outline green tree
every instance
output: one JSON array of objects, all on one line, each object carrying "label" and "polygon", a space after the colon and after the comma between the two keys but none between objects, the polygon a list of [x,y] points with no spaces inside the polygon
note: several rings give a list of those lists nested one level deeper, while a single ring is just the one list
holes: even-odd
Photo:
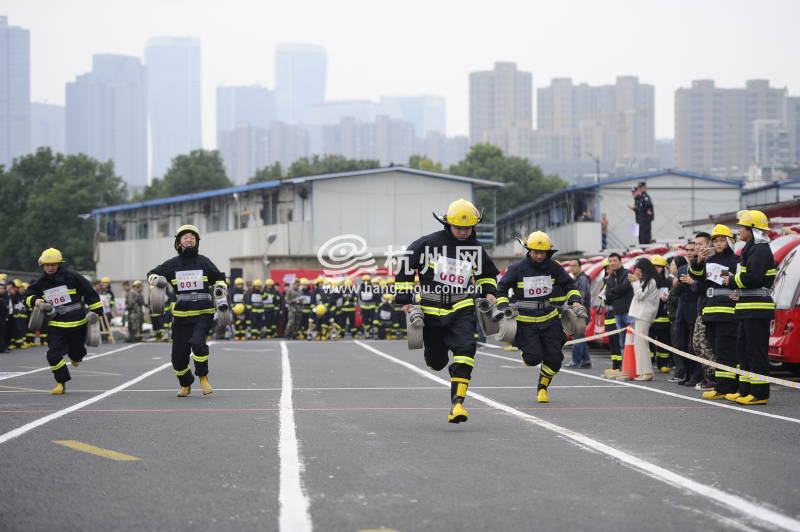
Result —
[{"label": "green tree", "polygon": [[94,221],[80,217],[95,209],[125,202],[127,198],[127,189],[122,179],[115,175],[112,161],[100,162],[83,154],[71,155],[55,154],[48,148],[39,148],[37,152],[17,159],[9,170],[0,169],[0,202],[4,207],[0,211],[0,226],[5,231],[0,243],[0,264],[10,269],[31,270],[37,268],[36,260],[43,249],[54,247],[60,249],[73,268],[93,269],[92,255],[93,251]]},{"label": "green tree", "polygon": [[231,180],[227,177],[219,151],[198,149],[183,155],[179,155],[173,158],[170,167],[162,178],[154,178],[151,185],[147,186],[139,199],[151,199],[174,196],[234,186]]},{"label": "green tree", "polygon": [[260,182],[284,178],[301,177],[315,175],[371,169],[381,167],[378,160],[369,160],[349,159],[339,155],[332,155],[328,154],[321,156],[303,157],[293,162],[286,171],[285,175],[281,175],[281,167],[279,163],[258,170],[248,183]]},{"label": "green tree", "polygon": [[479,190],[476,194],[476,203],[479,208],[483,209],[489,222],[494,208],[493,200],[496,193],[496,213],[501,214],[521,205],[535,200],[540,197],[553,191],[567,186],[567,183],[555,175],[544,175],[539,167],[520,157],[505,156],[500,148],[488,144],[477,144],[472,146],[465,159],[450,167],[450,173],[460,175],[505,183],[505,187],[496,191],[492,190]]},{"label": "green tree", "polygon": [[419,155],[412,155],[409,159],[409,167],[417,169],[436,172],[446,172],[441,163],[435,162],[430,158],[425,156]]}]

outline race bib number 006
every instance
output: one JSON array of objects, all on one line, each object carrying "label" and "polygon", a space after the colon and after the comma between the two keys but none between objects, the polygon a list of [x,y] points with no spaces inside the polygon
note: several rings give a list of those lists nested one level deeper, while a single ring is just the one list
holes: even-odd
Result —
[{"label": "race bib number 006", "polygon": [[461,288],[465,288],[468,284],[471,277],[472,265],[470,262],[447,257],[439,257],[434,270],[434,280],[442,284]]},{"label": "race bib number 006", "polygon": [[524,298],[534,298],[547,296],[552,293],[552,278],[549,276],[532,276],[523,278],[523,282]]},{"label": "race bib number 006", "polygon": [[202,278],[203,274],[203,270],[188,270],[186,271],[176,271],[176,277],[177,287],[178,291],[185,291],[203,289],[203,282]]},{"label": "race bib number 006", "polygon": [[71,298],[68,292],[68,289],[66,285],[61,285],[44,291],[44,297],[46,301],[54,306],[61,306],[71,302]]}]

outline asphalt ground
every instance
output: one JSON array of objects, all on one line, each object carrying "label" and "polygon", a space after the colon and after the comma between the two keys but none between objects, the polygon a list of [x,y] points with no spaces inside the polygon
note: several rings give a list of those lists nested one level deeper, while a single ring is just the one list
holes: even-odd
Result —
[{"label": "asphalt ground", "polygon": [[611,360],[593,351],[593,369],[560,371],[550,388],[551,404],[538,404],[534,398],[538,368],[523,367],[518,352],[481,346],[466,407],[471,413],[467,424],[446,423],[449,404],[448,374],[426,370],[421,351],[409,351],[403,341],[327,342],[225,341],[212,344],[210,378],[216,392],[204,397],[194,385],[190,398],[176,398],[177,383],[169,363],[169,344],[103,345],[73,373],[64,397],[47,394],[54,383],[41,347],[0,355],[0,530],[291,530],[354,531],[384,529],[403,531],[635,530],[800,530],[800,391],[773,385],[770,405],[755,408],[702,400],[699,392],[669,383],[662,374],[656,382],[621,383],[598,378]]}]

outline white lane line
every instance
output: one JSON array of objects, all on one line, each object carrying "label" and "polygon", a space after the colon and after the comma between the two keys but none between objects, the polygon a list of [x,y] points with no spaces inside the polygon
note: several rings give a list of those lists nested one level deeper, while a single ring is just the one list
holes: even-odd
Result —
[{"label": "white lane line", "polygon": [[297,438],[292,397],[292,377],[287,345],[282,340],[281,344],[282,362],[282,388],[279,406],[280,412],[279,451],[280,469],[279,496],[280,509],[279,516],[279,530],[283,532],[309,532],[313,529],[309,509],[309,501],[303,489],[301,475],[303,471],[303,465],[300,458],[299,445]]},{"label": "white lane line", "polygon": [[[497,409],[530,422],[573,442],[579,447],[596,451],[611,457],[636,470],[652,478],[681,489],[691,491],[746,516],[786,530],[800,531],[800,521],[772,510],[764,506],[705,484],[700,483],[593,439],[581,433],[560,426],[524,412],[479,394],[470,391],[469,395],[475,399]],[[448,387],[450,383],[417,367],[412,364],[380,351],[369,345],[356,341],[358,345],[390,361],[407,368],[420,375]]]},{"label": "white lane line", "polygon": [[[130,345],[115,349],[107,352],[84,357],[83,361],[86,361],[110,355],[135,347],[141,344],[132,344]],[[51,367],[48,366],[25,372],[19,372],[15,374],[0,374],[0,380],[3,380],[18,377],[43,371],[49,371]]]},{"label": "white lane line", "polygon": [[150,376],[168,367],[171,367],[171,363],[166,363],[147,372],[118,386],[93,397],[43,417],[4,434],[0,435],[0,444],[4,443],[49,422],[99,401],[141,381]]},{"label": "white lane line", "polygon": [[[760,410],[754,409],[759,407],[746,408],[729,404],[728,400],[716,401],[712,401],[695,397],[688,396],[668,391],[636,384],[624,381],[613,381],[619,385],[634,388],[695,402],[712,405],[717,407],[731,409],[749,414],[758,415],[795,423],[800,423],[800,419],[770,413]],[[603,382],[608,382],[608,380],[596,376],[570,370],[562,369],[561,372]],[[487,352],[477,351],[478,354],[495,358],[516,362],[522,364],[521,360]]]}]

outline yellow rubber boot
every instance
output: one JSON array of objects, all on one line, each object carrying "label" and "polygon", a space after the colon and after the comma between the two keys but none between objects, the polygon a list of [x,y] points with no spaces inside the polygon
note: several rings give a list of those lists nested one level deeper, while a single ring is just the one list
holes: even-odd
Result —
[{"label": "yellow rubber boot", "polygon": [[61,395],[65,393],[65,387],[64,383],[57,383],[55,387],[54,388],[50,390],[50,394],[57,395]]},{"label": "yellow rubber boot", "polygon": [[551,402],[549,397],[546,389],[540,389],[537,393],[537,402],[542,403],[547,403]]},{"label": "yellow rubber boot", "polygon": [[71,363],[73,367],[78,367],[80,365],[81,361],[76,361],[71,359]]},{"label": "yellow rubber boot", "polygon": [[734,393],[726,394],[725,399],[732,402],[737,402],[737,400],[740,396],[741,395],[737,392]]},{"label": "yellow rubber boot", "polygon": [[214,391],[208,380],[207,376],[200,376],[199,379],[200,383],[202,387],[202,394],[205,395],[211,394]]},{"label": "yellow rubber boot", "polygon": [[448,422],[456,424],[467,421],[469,413],[463,406],[461,403],[454,403],[451,408],[450,412],[448,416]]},{"label": "yellow rubber boot", "polygon": [[737,398],[736,402],[740,404],[747,405],[763,405],[768,404],[768,398],[758,399],[751,394],[746,396]]},{"label": "yellow rubber boot", "polygon": [[187,397],[191,392],[191,387],[189,386],[182,386],[178,392],[176,397]]},{"label": "yellow rubber boot", "polygon": [[725,399],[727,394],[723,394],[719,393],[715,390],[710,390],[712,391],[707,391],[702,394],[702,397],[706,399],[716,400],[721,399]]}]

